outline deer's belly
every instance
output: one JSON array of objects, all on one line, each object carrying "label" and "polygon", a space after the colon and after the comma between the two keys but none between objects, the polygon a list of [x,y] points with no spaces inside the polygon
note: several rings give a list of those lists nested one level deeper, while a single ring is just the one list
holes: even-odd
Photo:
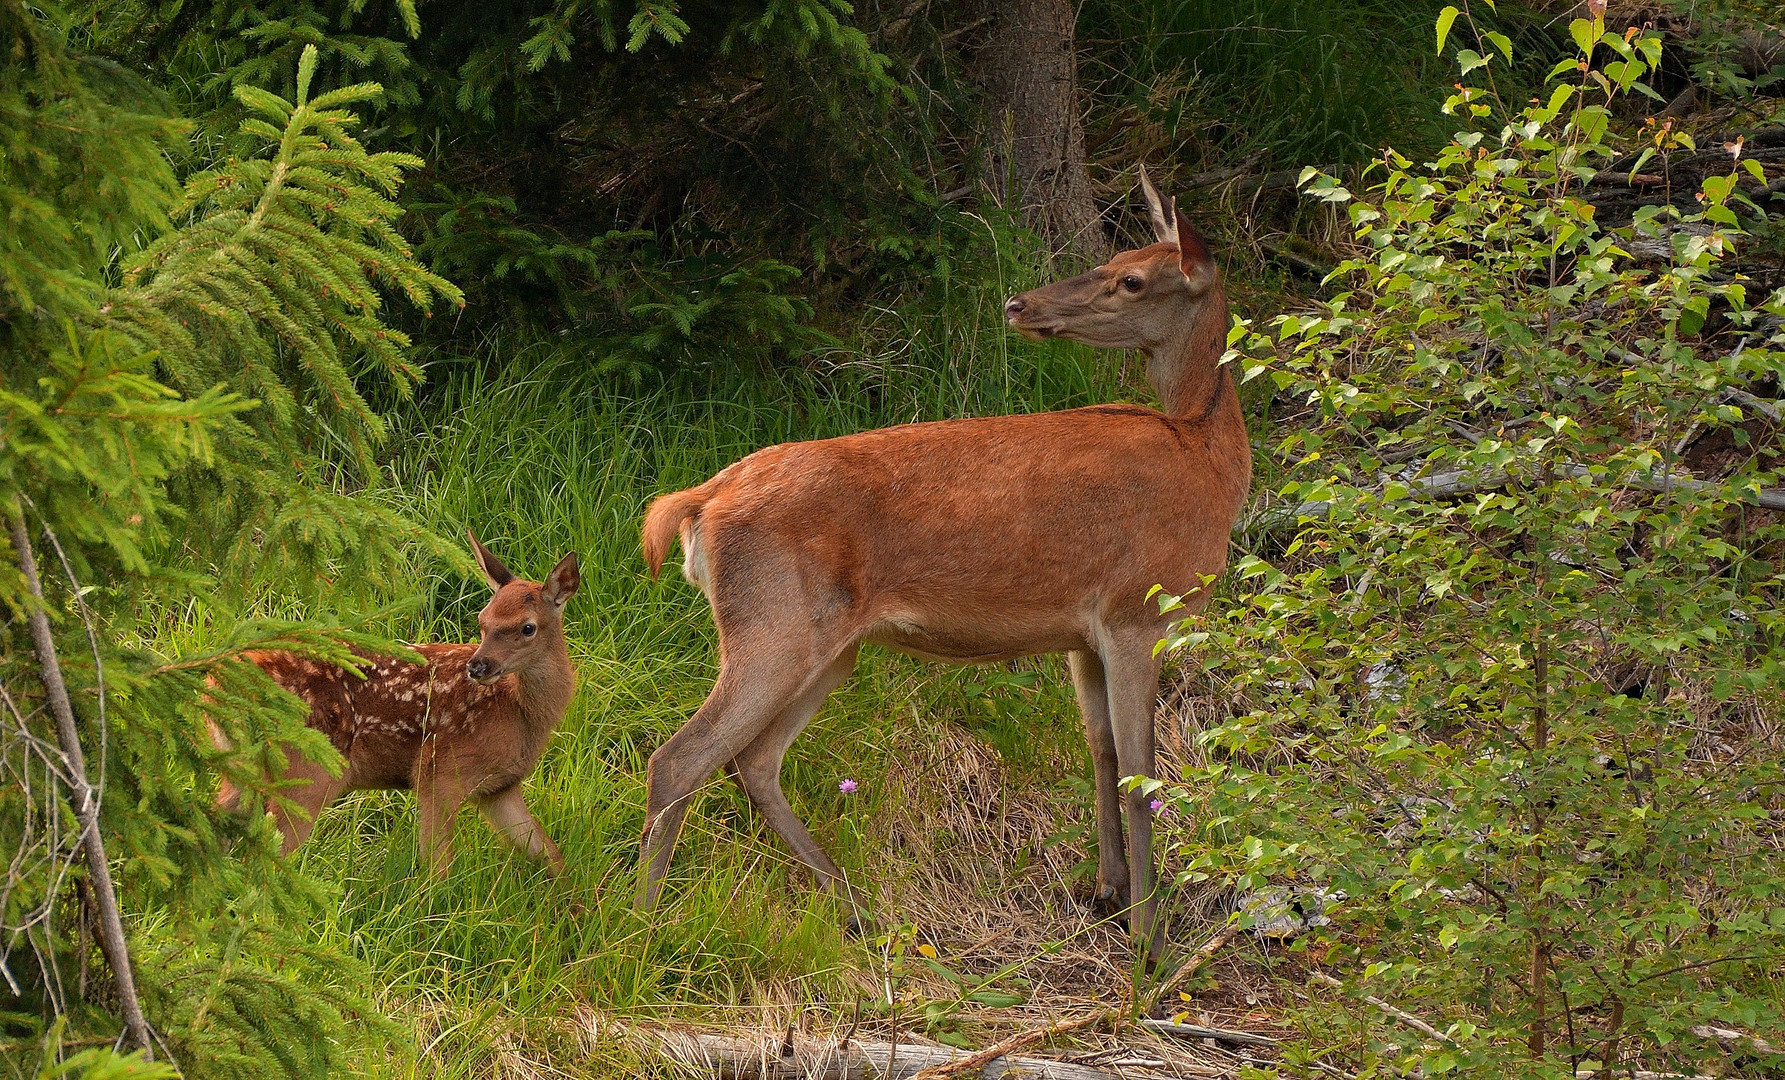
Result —
[{"label": "deer's belly", "polygon": [[928,619],[918,614],[895,613],[883,618],[862,637],[865,641],[924,659],[958,663],[984,663],[1085,648],[1086,640],[1083,628],[1075,622],[1049,620],[1025,624],[971,625],[956,620]]},{"label": "deer's belly", "polygon": [[375,729],[356,732],[348,758],[348,764],[344,777],[346,790],[409,789],[413,787],[416,757],[421,739],[418,733]]}]

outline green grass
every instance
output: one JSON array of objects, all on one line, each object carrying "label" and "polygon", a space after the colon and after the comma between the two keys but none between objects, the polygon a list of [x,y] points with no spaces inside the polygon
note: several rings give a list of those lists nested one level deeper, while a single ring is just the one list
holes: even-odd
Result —
[{"label": "green grass", "polygon": [[[630,1066],[623,1052],[553,1047],[572,1008],[688,1017],[770,1001],[828,1002],[844,1012],[886,973],[872,943],[845,935],[834,903],[811,892],[805,875],[732,787],[717,777],[691,812],[660,908],[643,917],[631,908],[647,756],[702,702],[715,672],[714,635],[703,598],[674,571],[651,583],[638,550],[638,518],[653,495],[698,482],[751,450],[780,441],[830,436],[903,421],[1071,406],[1138,395],[1124,381],[1124,357],[1062,344],[1033,345],[1010,338],[991,314],[963,335],[958,320],[914,320],[869,329],[890,356],[839,355],[822,375],[800,369],[664,386],[632,396],[602,383],[576,358],[544,350],[512,360],[499,380],[474,361],[435,365],[431,396],[404,421],[383,493],[445,536],[469,527],[518,572],[537,577],[570,548],[583,556],[583,585],[566,614],[581,686],[561,729],[525,791],[571,868],[557,881],[505,853],[469,810],[460,820],[454,872],[434,886],[417,869],[413,799],[405,793],[362,793],[329,810],[300,856],[308,873],[340,887],[340,903],[317,933],[363,960],[412,1044],[393,1048],[379,1068],[388,1075],[484,1075],[500,1046],[520,1043],[573,1075],[623,1074]],[[889,850],[887,821],[919,813],[898,770],[902,748],[942,739],[972,740],[1002,756],[1010,790],[1037,806],[1076,802],[1063,777],[1084,770],[1076,711],[1056,661],[1037,661],[1045,676],[1036,687],[987,684],[984,672],[927,665],[868,649],[855,678],[837,692],[790,754],[784,780],[792,803],[850,876],[882,899],[875,912],[882,928],[920,922],[883,878],[888,865],[910,865],[912,852]],[[481,582],[435,566],[422,575],[423,612],[397,631],[414,639],[471,639],[486,590]],[[1018,864],[1025,855],[998,844],[981,853],[994,864]],[[862,787],[847,797],[837,787],[848,776]]]}]

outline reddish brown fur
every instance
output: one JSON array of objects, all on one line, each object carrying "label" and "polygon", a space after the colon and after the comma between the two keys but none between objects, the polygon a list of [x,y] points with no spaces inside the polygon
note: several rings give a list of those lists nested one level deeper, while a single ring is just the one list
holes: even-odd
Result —
[{"label": "reddish brown fur", "polygon": [[[284,779],[306,781],[281,793],[297,805],[271,807],[288,855],[305,841],[320,811],[344,792],[373,789],[414,789],[419,797],[421,846],[436,877],[445,874],[452,860],[451,837],[457,811],[467,799],[475,802],[503,838],[535,858],[547,858],[555,871],[563,867],[562,856],[531,815],[520,794],[520,783],[532,772],[573,693],[575,677],[562,631],[562,607],[579,585],[574,553],[558,564],[544,585],[517,579],[472,537],[471,545],[496,592],[479,617],[483,640],[478,645],[436,643],[416,646],[426,663],[363,655],[363,679],[339,667],[281,651],[249,654],[274,681],[309,704],[308,726],[327,735],[346,763],[338,778],[287,746]],[[226,783],[220,801],[233,807],[240,795]]]},{"label": "reddish brown fur", "polygon": [[[1128,405],[906,425],[827,440],[774,446],[754,453],[700,486],[657,499],[643,522],[646,559],[654,574],[678,531],[687,556],[686,574],[708,597],[720,633],[720,676],[705,705],[650,758],[641,903],[655,900],[690,793],[714,770],[725,766],[769,822],[823,883],[847,891],[839,871],[790,810],[777,782],[782,756],[828,693],[846,677],[864,640],[930,659],[979,663],[1044,652],[1069,652],[1097,775],[1103,893],[1110,898],[1134,892],[1142,941],[1155,942],[1150,812],[1144,794],[1118,792],[1118,776],[1152,774],[1158,665],[1152,650],[1169,622],[1146,596],[1154,584],[1187,598],[1191,611],[1207,602],[1203,582],[1224,569],[1229,532],[1250,487],[1250,448],[1233,381],[1220,363],[1228,321],[1226,300],[1208,251],[1181,217],[1152,200],[1161,243],[1121,254],[1092,272],[1011,299],[1011,326],[1030,336],[1063,336],[1107,347],[1141,349],[1166,412]],[[1125,862],[1121,813],[1124,801],[1130,828]]]}]

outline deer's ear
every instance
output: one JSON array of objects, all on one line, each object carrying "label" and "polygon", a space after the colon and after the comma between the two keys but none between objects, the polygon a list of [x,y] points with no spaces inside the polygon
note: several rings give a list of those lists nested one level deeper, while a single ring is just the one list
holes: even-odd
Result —
[{"label": "deer's ear", "polygon": [[545,580],[542,591],[545,598],[555,606],[562,607],[577,591],[580,585],[580,575],[578,557],[574,551],[567,555],[554,567]]},{"label": "deer's ear", "polygon": [[1149,217],[1159,242],[1175,244],[1178,240],[1178,231],[1175,210],[1175,199],[1169,208],[1161,199],[1157,191],[1152,184],[1143,164],[1139,170],[1140,185],[1147,205]]},{"label": "deer's ear", "polygon": [[514,579],[513,573],[494,555],[483,546],[468,528],[467,535],[475,558],[483,572],[492,590],[499,590]]},{"label": "deer's ear", "polygon": [[1216,268],[1213,258],[1205,241],[1176,206],[1174,201],[1173,210],[1176,224],[1177,242],[1180,249],[1180,268],[1191,287],[1192,292],[1199,293],[1207,289],[1214,281]]}]

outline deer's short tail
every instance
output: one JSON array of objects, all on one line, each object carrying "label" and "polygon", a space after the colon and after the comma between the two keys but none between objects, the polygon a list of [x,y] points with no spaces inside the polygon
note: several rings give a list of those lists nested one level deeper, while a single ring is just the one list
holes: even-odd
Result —
[{"label": "deer's short tail", "polygon": [[710,483],[659,497],[648,508],[642,527],[642,540],[644,555],[651,577],[655,579],[684,522],[697,515],[713,493]]}]

